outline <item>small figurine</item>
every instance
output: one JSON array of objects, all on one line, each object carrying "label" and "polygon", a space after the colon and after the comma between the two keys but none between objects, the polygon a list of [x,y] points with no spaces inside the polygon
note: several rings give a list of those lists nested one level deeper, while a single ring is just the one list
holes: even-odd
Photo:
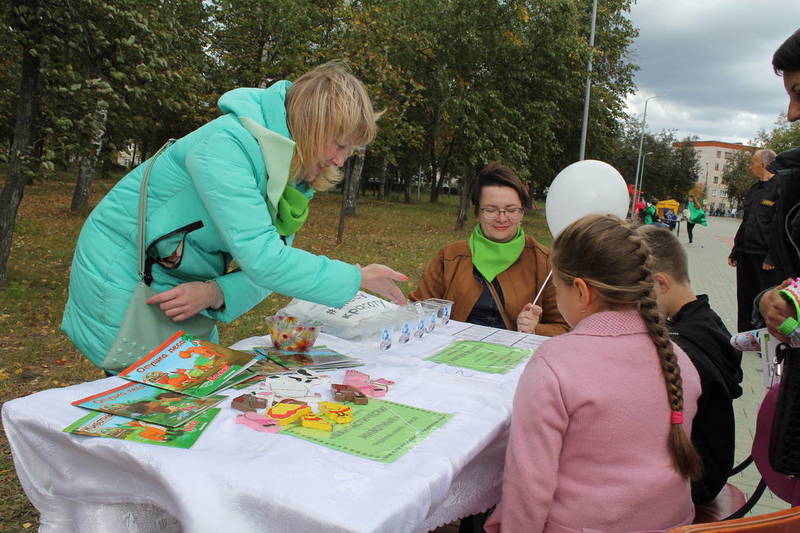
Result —
[{"label": "small figurine", "polygon": [[275,433],[279,431],[280,427],[279,423],[274,419],[255,412],[247,412],[237,416],[236,423],[241,424],[261,432]]},{"label": "small figurine", "polygon": [[329,376],[320,374],[303,369],[299,369],[294,372],[267,376],[259,385],[259,390],[274,393],[277,400],[286,399],[295,399],[301,401],[317,401],[320,396],[318,393],[312,393],[311,390],[314,386],[321,385],[329,381]]},{"label": "small figurine", "polygon": [[345,402],[351,402],[360,405],[364,405],[368,403],[368,399],[365,394],[353,386],[341,384],[332,384],[332,389],[335,401],[340,403]]},{"label": "small figurine", "polygon": [[318,404],[320,412],[338,424],[342,424],[351,423],[353,419],[353,413],[351,408],[343,404],[323,401]]},{"label": "small figurine", "polygon": [[381,397],[385,396],[389,389],[389,385],[394,385],[394,382],[383,378],[375,379],[371,379],[369,375],[353,369],[347,371],[345,375],[344,384],[354,387],[366,395],[372,397]]},{"label": "small figurine", "polygon": [[266,415],[276,420],[279,425],[282,426],[289,424],[297,420],[304,415],[312,412],[306,403],[290,399],[286,399],[276,403],[266,411]]},{"label": "small figurine", "polygon": [[250,393],[247,394],[243,394],[233,399],[231,407],[240,411],[247,412],[251,412],[267,408],[267,400]]},{"label": "small figurine", "polygon": [[333,428],[332,424],[315,413],[314,413],[304,415],[301,419],[301,423],[303,427],[320,430],[332,432]]}]

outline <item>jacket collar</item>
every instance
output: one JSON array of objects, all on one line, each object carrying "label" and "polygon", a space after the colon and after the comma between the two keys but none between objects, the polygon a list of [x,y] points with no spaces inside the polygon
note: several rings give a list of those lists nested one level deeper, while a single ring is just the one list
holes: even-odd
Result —
[{"label": "jacket collar", "polygon": [[647,333],[647,329],[645,324],[638,311],[634,310],[624,310],[622,311],[606,311],[595,313],[581,320],[574,328],[571,333],[577,335],[608,336],[617,336],[643,333]]}]

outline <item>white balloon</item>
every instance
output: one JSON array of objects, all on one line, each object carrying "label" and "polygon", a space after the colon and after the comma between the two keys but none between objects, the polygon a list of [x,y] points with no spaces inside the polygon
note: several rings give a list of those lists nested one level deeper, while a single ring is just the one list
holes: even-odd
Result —
[{"label": "white balloon", "polygon": [[583,160],[569,165],[560,172],[551,183],[546,199],[546,218],[551,234],[555,237],[566,227],[575,221],[589,214],[612,214],[624,219],[627,215],[629,199],[628,188],[621,174],[613,166],[598,160]]}]

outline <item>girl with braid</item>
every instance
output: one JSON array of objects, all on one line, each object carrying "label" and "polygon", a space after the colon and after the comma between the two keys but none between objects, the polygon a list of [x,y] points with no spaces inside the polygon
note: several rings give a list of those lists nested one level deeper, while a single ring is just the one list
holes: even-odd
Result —
[{"label": "girl with braid", "polygon": [[689,481],[701,474],[702,464],[688,437],[700,392],[699,376],[685,353],[671,342],[656,305],[649,250],[632,226],[612,215],[590,215],[565,228],[554,242],[551,260],[559,310],[574,330],[546,341],[525,368],[516,391],[500,502],[484,528],[490,533],[540,532],[557,533],[663,532],[692,521],[694,514]]}]

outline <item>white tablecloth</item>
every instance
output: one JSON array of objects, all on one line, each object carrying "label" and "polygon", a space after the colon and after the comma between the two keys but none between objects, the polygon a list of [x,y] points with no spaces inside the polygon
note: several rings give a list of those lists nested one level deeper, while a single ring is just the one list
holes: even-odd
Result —
[{"label": "white tablecloth", "polygon": [[[395,381],[386,399],[454,415],[447,423],[392,464],[380,463],[330,449],[287,435],[259,433],[237,423],[229,402],[190,450],[63,433],[63,428],[87,412],[69,402],[121,384],[124,380],[114,377],[68,387],[44,391],[5,403],[1,414],[20,480],[29,499],[41,513],[40,532],[176,531],[226,533],[255,531],[296,532],[423,532],[494,505],[499,498],[504,453],[513,392],[524,363],[505,375],[487,374],[436,364],[422,359],[453,340],[449,335],[433,335],[383,353],[371,352],[324,334],[317,343],[363,358],[368,364],[358,370]],[[267,338],[255,337],[236,344],[238,348],[267,343]],[[326,371],[336,382],[345,370]],[[458,322],[449,331],[460,329]]]}]

